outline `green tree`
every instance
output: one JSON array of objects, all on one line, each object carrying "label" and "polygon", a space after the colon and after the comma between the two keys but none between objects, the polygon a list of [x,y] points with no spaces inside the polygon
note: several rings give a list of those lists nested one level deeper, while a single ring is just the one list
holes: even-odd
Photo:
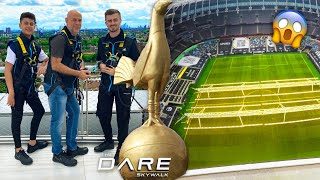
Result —
[{"label": "green tree", "polygon": [[96,62],[96,55],[98,54],[83,54],[83,60],[86,62],[94,62],[92,63]]},{"label": "green tree", "polygon": [[0,49],[6,49],[7,44],[3,43],[0,44]]},{"label": "green tree", "polygon": [[40,46],[49,45],[48,42],[48,40],[41,40],[39,41],[38,42],[38,43]]},{"label": "green tree", "polygon": [[89,44],[97,46],[98,44],[98,42],[99,38],[92,38],[91,41],[91,43]]},{"label": "green tree", "polygon": [[87,39],[83,40],[82,40],[81,44],[82,42],[82,46],[88,46],[89,42],[89,40],[85,40]]}]

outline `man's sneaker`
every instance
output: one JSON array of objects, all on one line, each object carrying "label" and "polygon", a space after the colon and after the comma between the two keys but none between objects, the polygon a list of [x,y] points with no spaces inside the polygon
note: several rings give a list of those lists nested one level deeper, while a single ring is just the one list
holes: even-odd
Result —
[{"label": "man's sneaker", "polygon": [[82,147],[82,148],[77,146],[77,149],[73,151],[69,150],[67,150],[67,155],[73,157],[74,157],[78,155],[84,155],[88,153],[88,148],[86,147]]},{"label": "man's sneaker", "polygon": [[32,158],[31,158],[27,155],[23,149],[19,150],[21,151],[15,153],[15,159],[19,160],[23,165],[28,165],[32,164],[33,161]]},{"label": "man's sneaker", "polygon": [[117,166],[119,163],[119,159],[120,149],[117,148],[116,153],[114,157],[115,163],[114,165]]},{"label": "man's sneaker", "polygon": [[57,162],[69,167],[76,166],[77,164],[77,160],[67,155],[67,153],[63,151],[64,152],[59,153],[61,154],[55,155],[54,153],[52,160],[55,162]]},{"label": "man's sneaker", "polygon": [[114,142],[110,142],[104,141],[104,142],[95,147],[94,146],[94,151],[97,152],[102,152],[108,149],[113,149],[114,147]]},{"label": "man's sneaker", "polygon": [[29,143],[28,146],[27,151],[28,153],[32,153],[36,151],[37,150],[42,149],[48,146],[48,142],[46,141],[39,141],[37,140],[35,145],[33,146],[32,147]]}]

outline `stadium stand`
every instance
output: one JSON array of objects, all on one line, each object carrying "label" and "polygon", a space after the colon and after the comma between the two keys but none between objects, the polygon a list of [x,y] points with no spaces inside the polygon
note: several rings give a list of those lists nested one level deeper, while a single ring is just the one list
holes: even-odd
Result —
[{"label": "stadium stand", "polygon": [[241,11],[240,16],[242,19],[242,23],[245,24],[254,24],[256,21],[256,14],[251,11],[244,11],[246,12],[242,12]]},{"label": "stadium stand", "polygon": [[228,13],[226,25],[236,25],[240,24],[240,17],[238,13],[236,12],[232,12]]},{"label": "stadium stand", "polygon": [[240,36],[241,34],[241,26],[226,26],[226,31],[227,35]]},{"label": "stadium stand", "polygon": [[275,15],[274,11],[260,11],[259,13],[258,22],[261,23],[268,23],[272,22],[275,16]]},{"label": "stadium stand", "polygon": [[273,30],[272,25],[271,23],[267,24],[258,24],[258,34],[263,34],[268,35],[273,34]]},{"label": "stadium stand", "polygon": [[218,27],[214,28],[213,32],[213,36],[216,37],[224,37],[225,35],[225,28],[223,25],[222,27]]},{"label": "stadium stand", "polygon": [[242,25],[242,33],[240,34],[244,35],[248,35],[257,34],[258,32],[258,26],[255,24],[251,24],[253,25]]},{"label": "stadium stand", "polygon": [[202,40],[212,39],[210,38],[212,37],[210,29],[206,29],[199,32],[200,36],[201,34]]}]

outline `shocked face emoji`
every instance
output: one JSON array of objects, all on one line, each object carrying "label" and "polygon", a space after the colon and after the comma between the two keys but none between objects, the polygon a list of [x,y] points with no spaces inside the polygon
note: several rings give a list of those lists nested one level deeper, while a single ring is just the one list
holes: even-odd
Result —
[{"label": "shocked face emoji", "polygon": [[301,41],[304,35],[306,34],[307,30],[307,25],[306,21],[303,16],[299,13],[295,11],[291,10],[287,10],[282,12],[277,15],[273,22],[273,26],[274,34],[272,40],[275,43],[292,44],[293,49],[294,48],[299,48],[300,46]]}]

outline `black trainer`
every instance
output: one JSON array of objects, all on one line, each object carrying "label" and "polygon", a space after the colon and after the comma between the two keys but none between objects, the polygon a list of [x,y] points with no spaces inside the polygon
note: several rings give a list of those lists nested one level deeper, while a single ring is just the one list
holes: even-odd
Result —
[{"label": "black trainer", "polygon": [[114,165],[117,166],[119,163],[119,157],[120,149],[117,148],[116,153],[114,157],[115,163]]},{"label": "black trainer", "polygon": [[108,149],[113,149],[114,147],[114,142],[110,142],[104,141],[104,142],[95,147],[94,146],[94,151],[97,152],[102,152]]},{"label": "black trainer", "polygon": [[33,161],[32,158],[31,158],[27,155],[23,149],[19,150],[21,151],[15,153],[15,159],[19,160],[23,165],[28,165],[32,164]]},{"label": "black trainer", "polygon": [[69,167],[76,166],[77,164],[77,160],[69,156],[68,156],[66,152],[62,151],[60,154],[56,155],[54,153],[52,160],[55,162],[57,162]]},{"label": "black trainer", "polygon": [[73,151],[69,150],[67,150],[67,155],[73,157],[74,157],[78,155],[84,155],[88,153],[88,148],[86,147],[82,147],[82,148],[77,146],[77,149]]},{"label": "black trainer", "polygon": [[42,149],[48,146],[48,142],[46,141],[39,141],[37,140],[35,145],[33,146],[32,147],[29,143],[28,146],[27,151],[28,153],[32,153],[36,151],[37,150]]}]

